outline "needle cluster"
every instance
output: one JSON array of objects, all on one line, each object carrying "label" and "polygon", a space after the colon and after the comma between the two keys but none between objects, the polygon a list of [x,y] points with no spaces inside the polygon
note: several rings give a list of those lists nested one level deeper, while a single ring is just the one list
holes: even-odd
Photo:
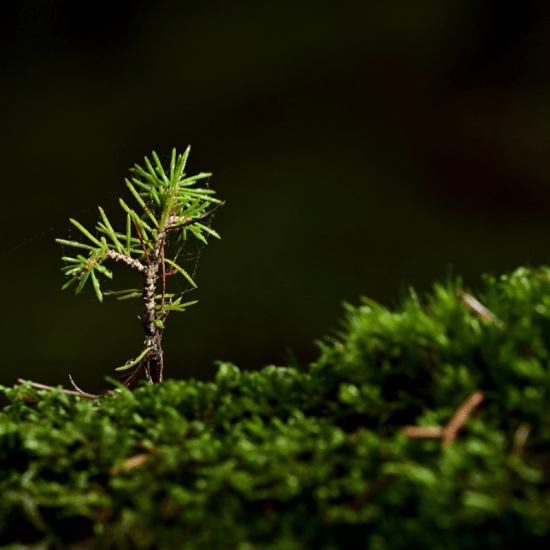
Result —
[{"label": "needle cluster", "polygon": [[[190,275],[172,258],[166,257],[166,244],[172,237],[183,243],[190,234],[207,245],[206,234],[219,238],[218,233],[203,223],[225,203],[213,197],[215,190],[194,187],[196,183],[209,177],[211,173],[203,173],[187,178],[184,171],[190,148],[180,155],[173,150],[169,167],[166,171],[155,152],[152,153],[153,163],[145,156],[145,169],[136,164],[132,171],[133,177],[125,183],[142,210],[139,214],[120,198],[120,204],[127,214],[125,232],[116,232],[100,206],[101,221],[97,224],[95,236],[74,219],[69,220],[89,239],[86,243],[70,240],[56,239],[58,243],[87,251],[87,255],[79,254],[74,257],[65,256],[61,258],[68,264],[61,269],[69,279],[61,288],[65,289],[76,283],[76,294],[80,293],[89,280],[100,303],[105,295],[114,295],[120,300],[141,297],[144,305],[144,317],[139,317],[145,332],[144,344],[138,357],[117,370],[133,370],[122,378],[126,387],[133,383],[142,371],[150,382],[160,382],[163,378],[163,353],[161,344],[162,334],[167,317],[171,311],[180,311],[197,302],[182,303],[180,298],[166,292],[166,285],[169,278],[177,274],[184,276],[192,286],[197,287]],[[112,279],[113,273],[103,265],[108,260],[122,263],[141,274],[143,290],[131,289],[114,292],[102,292],[100,282],[102,276]]]}]

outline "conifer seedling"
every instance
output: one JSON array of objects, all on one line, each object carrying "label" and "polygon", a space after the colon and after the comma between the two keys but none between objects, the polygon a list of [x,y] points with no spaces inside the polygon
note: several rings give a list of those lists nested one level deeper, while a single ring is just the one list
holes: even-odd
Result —
[{"label": "conifer seedling", "polygon": [[[226,203],[213,197],[214,191],[207,188],[195,188],[195,184],[209,177],[211,173],[202,173],[188,178],[184,172],[190,150],[189,146],[185,153],[178,155],[173,149],[169,168],[165,170],[155,152],[152,153],[154,164],[145,156],[145,168],[135,164],[132,180],[126,179],[126,185],[141,208],[140,215],[120,198],[120,206],[127,212],[125,233],[115,231],[102,208],[98,207],[102,221],[98,222],[96,237],[74,219],[69,220],[88,238],[85,243],[71,240],[55,239],[58,243],[86,251],[88,255],[65,256],[61,258],[68,264],[61,270],[70,278],[62,288],[76,284],[76,294],[80,293],[87,282],[91,282],[98,300],[102,303],[104,295],[114,295],[120,300],[142,297],[144,308],[143,317],[139,317],[145,332],[144,343],[138,356],[117,370],[132,370],[120,379],[125,386],[130,386],[143,371],[148,382],[155,383],[163,381],[163,366],[162,334],[169,313],[173,311],[180,312],[195,302],[181,303],[181,298],[166,292],[167,280],[174,275],[184,276],[192,286],[197,287],[189,273],[176,263],[177,255],[169,259],[166,244],[173,239],[183,245],[191,235],[206,244],[206,233],[218,238],[219,234],[203,223]],[[100,283],[102,276],[112,279],[112,272],[103,265],[109,260],[120,262],[141,274],[143,290],[129,289],[121,291],[102,292]]]}]

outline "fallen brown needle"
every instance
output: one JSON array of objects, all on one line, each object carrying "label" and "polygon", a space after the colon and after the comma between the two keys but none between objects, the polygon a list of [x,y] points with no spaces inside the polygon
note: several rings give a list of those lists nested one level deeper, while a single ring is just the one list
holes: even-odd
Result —
[{"label": "fallen brown needle", "polygon": [[407,438],[442,438],[445,449],[450,447],[456,438],[458,432],[463,426],[471,413],[483,400],[483,393],[477,390],[466,399],[458,409],[445,427],[435,426],[420,427],[418,426],[405,426],[402,431]]}]

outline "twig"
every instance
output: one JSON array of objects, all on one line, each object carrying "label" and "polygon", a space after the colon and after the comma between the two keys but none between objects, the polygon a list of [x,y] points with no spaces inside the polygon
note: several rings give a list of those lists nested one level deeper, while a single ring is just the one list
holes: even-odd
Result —
[{"label": "twig", "polygon": [[148,382],[152,383],[152,379],[150,369],[150,359],[148,354],[146,358],[145,370],[146,380],[147,378]]},{"label": "twig", "polygon": [[458,432],[463,426],[471,413],[483,400],[483,393],[477,390],[466,399],[452,417],[449,422],[445,427],[437,426],[429,426],[425,427],[413,426],[406,426],[402,429],[402,433],[409,438],[441,438],[443,441],[443,446],[446,448],[450,447],[456,438]]},{"label": "twig", "polygon": [[150,454],[157,457],[163,456],[164,452],[162,450],[155,447],[151,445],[149,445],[143,442],[136,442],[133,446],[140,450]]},{"label": "twig", "polygon": [[458,432],[462,427],[471,413],[483,400],[483,393],[478,390],[471,394],[459,408],[448,423],[444,431],[443,440],[445,447],[449,447],[455,439]]},{"label": "twig", "polygon": [[443,437],[444,433],[444,428],[437,426],[430,426],[426,427],[420,426],[405,426],[402,431],[406,437],[411,438],[439,438]]},{"label": "twig", "polygon": [[180,272],[172,266],[166,273],[166,279],[167,279],[172,276]]},{"label": "twig", "polygon": [[128,387],[136,380],[140,373],[143,368],[143,361],[141,361],[136,368],[126,379],[123,383],[124,387]]},{"label": "twig", "polygon": [[137,259],[126,256],[123,254],[110,249],[105,251],[105,257],[113,260],[122,262],[134,269],[143,274],[146,270],[146,267]]},{"label": "twig", "polygon": [[163,253],[166,242],[166,231],[163,230],[162,235],[160,239],[155,248],[155,257],[154,255],[155,261],[153,268],[154,266],[155,272],[158,268],[158,266],[161,261],[164,257]]},{"label": "twig", "polygon": [[477,300],[472,296],[458,289],[457,294],[464,303],[468,307],[477,314],[483,317],[494,324],[500,329],[505,329],[505,324],[501,320],[497,318],[495,314],[490,311]]},{"label": "twig", "polygon": [[519,459],[523,451],[528,437],[530,433],[531,429],[530,425],[527,423],[522,423],[518,428],[515,434],[512,448],[510,454],[514,458]]},{"label": "twig", "polygon": [[147,462],[150,458],[150,454],[141,453],[128,458],[120,465],[113,465],[109,470],[110,475],[115,476],[119,474],[124,471],[128,471],[141,466]]},{"label": "twig", "polygon": [[97,399],[103,396],[99,395],[91,394],[85,392],[79,391],[68,390],[63,388],[59,388],[37,383],[19,378],[17,381],[20,383],[30,382],[31,386],[36,389],[53,391],[56,390],[68,395],[78,396],[90,399]]},{"label": "twig", "polygon": [[93,396],[93,394],[88,394],[90,393],[85,392],[78,387],[74,381],[71,375],[69,373],[69,378],[71,383],[73,386],[82,396],[86,397]]}]

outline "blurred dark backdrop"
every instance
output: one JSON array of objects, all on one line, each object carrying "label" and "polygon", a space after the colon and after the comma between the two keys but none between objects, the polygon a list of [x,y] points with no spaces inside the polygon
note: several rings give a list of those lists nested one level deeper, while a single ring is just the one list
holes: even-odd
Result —
[{"label": "blurred dark backdrop", "polygon": [[[101,306],[91,292],[78,296],[62,290],[61,251],[54,238],[76,236],[67,219],[72,216],[90,228],[97,221],[99,204],[116,220],[128,168],[155,150],[165,160],[173,147],[192,146],[188,172],[214,171],[211,185],[228,203],[213,222],[222,237],[203,250],[197,273],[198,290],[185,295],[200,302],[181,316],[172,315],[164,338],[168,377],[212,379],[215,359],[231,360],[246,370],[295,360],[303,366],[318,355],[313,340],[338,329],[343,299],[356,303],[362,294],[394,307],[407,284],[425,292],[451,268],[475,288],[482,272],[500,273],[520,265],[547,263],[550,250],[550,3],[543,1],[468,0],[266,1],[87,3],[24,0],[4,7],[0,23],[2,199],[0,277],[3,292],[0,384],[13,384],[17,376],[66,386],[68,372],[90,392],[106,386],[102,378],[140,351],[143,330],[135,317],[140,305],[106,300]],[[133,274],[114,268],[118,287],[137,284]]]}]

